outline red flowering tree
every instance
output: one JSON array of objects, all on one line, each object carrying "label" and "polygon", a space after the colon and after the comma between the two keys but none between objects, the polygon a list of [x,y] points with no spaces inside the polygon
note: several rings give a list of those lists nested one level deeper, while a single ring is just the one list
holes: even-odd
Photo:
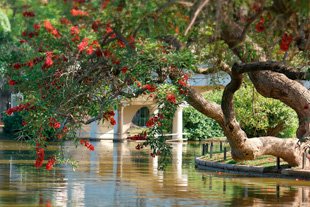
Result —
[{"label": "red flowering tree", "polygon": [[[9,85],[23,92],[26,98],[27,110],[22,110],[25,124],[20,136],[28,138],[37,144],[37,166],[41,166],[43,154],[40,149],[51,140],[61,140],[74,139],[74,133],[81,125],[101,120],[115,124],[112,110],[122,98],[133,98],[147,92],[158,100],[160,107],[159,115],[154,115],[147,123],[151,129],[148,135],[140,135],[147,141],[136,148],[151,146],[152,155],[169,155],[169,146],[165,144],[165,137],[159,136],[169,124],[168,118],[172,117],[177,105],[185,99],[200,112],[216,120],[222,128],[231,146],[233,158],[237,160],[254,159],[258,156],[268,154],[281,157],[292,165],[300,165],[300,154],[304,151],[309,133],[309,106],[310,94],[296,79],[307,79],[309,75],[304,66],[308,58],[309,40],[309,26],[306,20],[305,5],[307,1],[284,0],[262,1],[243,0],[233,1],[171,1],[161,0],[157,1],[97,0],[74,0],[70,1],[44,1],[27,5],[12,5],[17,9],[14,15],[22,17],[19,38],[25,55],[11,65],[6,74]],[[263,137],[248,139],[235,117],[233,102],[234,92],[239,89],[246,72],[258,92],[264,96],[280,100],[295,110],[299,117],[300,125],[297,132],[297,137],[301,144],[295,139],[284,140],[274,137]],[[204,99],[200,93],[188,85],[188,70],[203,73],[225,71],[231,76],[231,82],[225,88],[221,106]],[[50,169],[59,158],[51,157],[46,168]],[[207,64],[213,67],[205,69],[196,69],[197,64]],[[82,140],[81,144],[92,150],[94,149],[88,142]]]}]

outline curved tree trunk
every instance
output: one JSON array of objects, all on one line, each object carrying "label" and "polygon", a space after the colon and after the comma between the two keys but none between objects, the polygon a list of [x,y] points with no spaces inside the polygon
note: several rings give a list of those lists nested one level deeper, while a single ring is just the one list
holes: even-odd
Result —
[{"label": "curved tree trunk", "polygon": [[[241,27],[227,18],[223,17],[223,31],[221,31],[221,37],[240,60],[245,63],[248,61],[261,61],[254,64],[234,65],[231,74],[232,81],[225,87],[222,99],[221,110],[219,105],[207,101],[192,88],[189,92],[189,103],[195,108],[207,116],[216,120],[223,129],[225,135],[230,143],[232,156],[237,161],[254,159],[258,156],[265,155],[271,155],[282,158],[292,166],[297,166],[301,165],[301,156],[307,146],[304,142],[310,133],[309,116],[310,118],[310,92],[302,85],[298,82],[292,79],[304,78],[309,75],[292,71],[285,66],[281,65],[274,65],[274,63],[266,62],[266,57],[259,46],[246,37],[245,32]],[[296,134],[299,139],[283,139],[271,136],[254,138],[248,138],[246,134],[241,128],[235,116],[233,101],[233,94],[241,87],[243,73],[248,73],[250,78],[256,89],[261,95],[279,100],[295,110],[298,115],[299,121],[299,127]],[[254,52],[259,54],[257,58],[247,55],[245,45],[250,45]]]}]

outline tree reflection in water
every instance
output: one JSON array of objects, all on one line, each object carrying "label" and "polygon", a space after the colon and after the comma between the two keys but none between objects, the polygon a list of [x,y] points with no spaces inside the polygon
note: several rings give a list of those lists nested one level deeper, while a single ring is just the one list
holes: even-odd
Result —
[{"label": "tree reflection in water", "polygon": [[263,206],[267,205],[286,206],[300,206],[310,204],[310,183],[306,181],[298,181],[286,179],[270,178],[259,178],[223,173],[199,171],[194,168],[194,157],[200,155],[201,149],[199,144],[173,143],[172,162],[165,171],[158,171],[158,159],[150,157],[148,151],[139,151],[135,150],[136,143],[114,143],[110,141],[93,142],[96,150],[92,153],[83,148],[76,149],[73,144],[67,143],[65,147],[68,156],[80,161],[79,167],[75,173],[68,167],[58,167],[51,171],[38,170],[33,167],[33,155],[28,147],[9,141],[1,141],[0,146],[0,206],[15,206],[19,204],[27,206],[36,206],[43,203],[49,206],[170,206],[206,206],[210,205],[219,206]]}]

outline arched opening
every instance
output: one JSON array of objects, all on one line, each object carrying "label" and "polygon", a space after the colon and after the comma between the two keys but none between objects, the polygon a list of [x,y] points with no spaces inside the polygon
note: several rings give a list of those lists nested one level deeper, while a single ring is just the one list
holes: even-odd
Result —
[{"label": "arched opening", "polygon": [[139,109],[136,113],[133,118],[132,123],[138,126],[142,127],[146,126],[146,122],[149,120],[150,112],[148,108],[149,107],[143,107]]}]

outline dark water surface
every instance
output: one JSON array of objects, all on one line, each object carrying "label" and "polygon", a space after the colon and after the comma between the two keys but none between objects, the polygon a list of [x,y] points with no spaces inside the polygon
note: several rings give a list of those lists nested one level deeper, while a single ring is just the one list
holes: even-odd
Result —
[{"label": "dark water surface", "polygon": [[0,141],[0,206],[11,207],[26,206],[24,207],[39,206],[49,207],[102,206],[171,206],[175,207],[180,206],[310,206],[310,181],[304,181],[292,179],[259,178],[223,173],[199,171],[194,168],[194,157],[200,155],[201,149],[199,144],[192,144],[178,143],[172,144],[173,148],[172,164],[163,172],[157,170],[157,158],[153,158],[148,155],[148,151],[139,151],[135,150],[136,143],[114,143],[110,141],[93,142],[96,151],[90,152],[81,146],[75,148],[74,144],[67,143],[65,147],[70,157],[81,162],[75,172],[70,167],[57,167],[50,172],[43,169],[38,170],[33,167],[35,153],[28,146],[12,141]]}]

